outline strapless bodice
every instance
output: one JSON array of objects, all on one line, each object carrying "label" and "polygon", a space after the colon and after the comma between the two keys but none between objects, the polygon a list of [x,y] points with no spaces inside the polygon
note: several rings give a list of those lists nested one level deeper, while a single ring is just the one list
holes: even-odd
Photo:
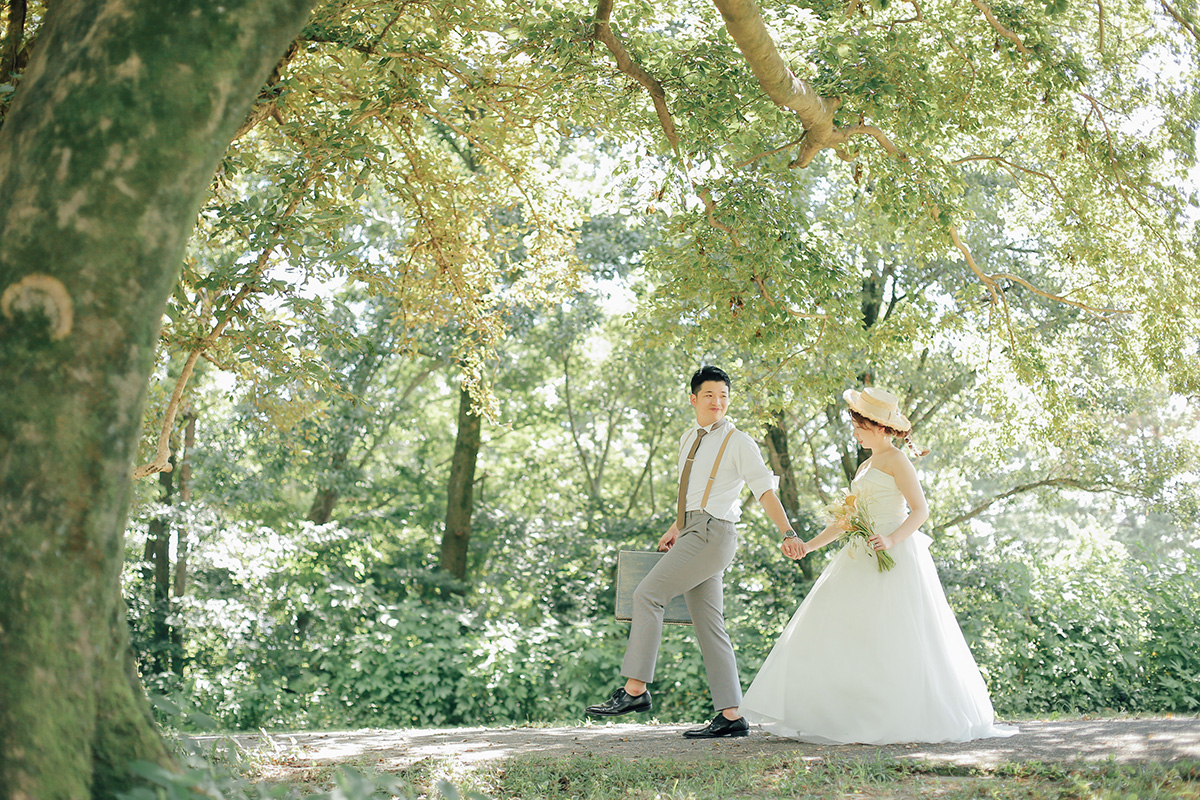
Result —
[{"label": "strapless bodice", "polygon": [[855,478],[851,485],[852,492],[857,496],[876,533],[883,535],[888,535],[897,528],[910,513],[904,497],[892,476],[873,467],[870,467]]}]

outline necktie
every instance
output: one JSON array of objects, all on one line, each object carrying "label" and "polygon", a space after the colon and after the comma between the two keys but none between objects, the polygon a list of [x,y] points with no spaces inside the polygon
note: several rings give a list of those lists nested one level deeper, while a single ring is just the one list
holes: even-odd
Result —
[{"label": "necktie", "polygon": [[696,437],[688,454],[683,468],[680,475],[677,510],[677,527],[681,532],[685,526],[686,500],[689,479],[695,456],[702,438],[709,432],[705,428],[699,428]]}]

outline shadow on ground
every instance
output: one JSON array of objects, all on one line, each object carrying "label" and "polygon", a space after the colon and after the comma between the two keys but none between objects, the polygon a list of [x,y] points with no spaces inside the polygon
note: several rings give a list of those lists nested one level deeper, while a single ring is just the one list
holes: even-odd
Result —
[{"label": "shadow on ground", "polygon": [[244,751],[264,753],[298,767],[368,761],[387,771],[404,768],[422,760],[453,761],[467,768],[490,762],[525,756],[560,758],[579,756],[638,758],[737,758],[784,755],[816,760],[872,760],[883,758],[983,767],[1020,762],[1066,763],[1113,760],[1119,763],[1165,763],[1200,760],[1200,718],[1154,718],[1146,719],[1031,721],[1020,723],[1020,732],[1013,737],[952,744],[872,745],[812,745],[778,737],[754,729],[746,739],[686,741],[680,734],[690,726],[650,724],[610,724],[547,728],[476,728],[385,730],[371,729],[341,732],[189,737],[203,752],[232,746]]}]

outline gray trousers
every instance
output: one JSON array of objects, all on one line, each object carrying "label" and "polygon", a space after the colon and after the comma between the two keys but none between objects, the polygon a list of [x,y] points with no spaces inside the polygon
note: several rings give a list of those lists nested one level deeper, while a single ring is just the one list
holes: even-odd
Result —
[{"label": "gray trousers", "polygon": [[662,635],[664,606],[674,597],[683,594],[690,612],[702,655],[715,710],[740,706],[742,695],[735,656],[724,624],[723,611],[723,573],[732,561],[738,542],[734,523],[715,518],[703,511],[688,511],[685,518],[685,526],[678,536],[674,545],[641,582],[635,591],[630,636],[621,672],[624,677],[649,682],[653,680]]}]

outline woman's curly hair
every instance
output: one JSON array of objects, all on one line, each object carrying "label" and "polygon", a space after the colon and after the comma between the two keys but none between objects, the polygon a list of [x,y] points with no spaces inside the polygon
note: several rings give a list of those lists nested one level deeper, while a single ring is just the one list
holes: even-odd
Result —
[{"label": "woman's curly hair", "polygon": [[852,409],[848,409],[852,419],[861,425],[870,425],[882,431],[891,437],[902,439],[914,455],[919,458],[929,454],[930,450],[928,447],[919,447],[913,442],[911,431],[904,431],[885,425],[867,417]]}]

